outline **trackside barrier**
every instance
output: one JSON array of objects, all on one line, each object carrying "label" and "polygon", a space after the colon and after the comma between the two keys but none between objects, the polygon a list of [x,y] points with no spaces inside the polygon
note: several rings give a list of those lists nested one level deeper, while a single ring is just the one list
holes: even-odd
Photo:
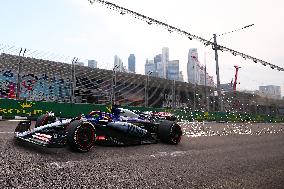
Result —
[{"label": "trackside barrier", "polygon": [[[0,116],[2,116],[2,119],[12,119],[16,116],[28,117],[35,118],[42,114],[50,111],[54,113],[56,116],[69,118],[77,116],[81,114],[87,114],[93,110],[98,110],[106,112],[110,111],[109,107],[105,105],[87,104],[77,104],[54,102],[30,101],[25,101],[10,99],[0,99]],[[164,111],[171,112],[177,116],[180,121],[206,121],[229,122],[241,122],[245,121],[264,122],[284,122],[284,116],[268,115],[257,115],[241,113],[221,112],[209,112],[193,111],[175,110],[160,108],[131,107],[129,106],[122,106],[120,107],[132,110],[149,111]]]},{"label": "trackside barrier", "polygon": [[284,116],[271,115],[267,115],[263,114],[263,115],[258,114],[258,115],[253,114],[249,114],[241,112],[231,113],[233,112],[202,112],[198,111],[192,112],[179,111],[175,111],[174,114],[178,116],[180,120],[195,121],[206,121],[227,122],[243,122],[247,121],[258,122],[267,122],[274,123],[278,122],[279,123],[283,123],[284,121]]},{"label": "trackside barrier", "polygon": [[[53,102],[31,101],[20,100],[10,99],[0,99],[0,116],[3,116],[3,118],[12,118],[16,116],[31,117],[36,117],[47,112],[53,112],[56,116],[65,117],[73,117],[77,116],[81,114],[87,114],[93,110],[98,110],[106,112],[110,112],[110,107],[105,105],[87,104],[75,104],[69,103]],[[126,108],[131,110],[150,111],[164,111],[164,109],[153,108],[137,107],[130,107],[122,106],[122,108]]]}]

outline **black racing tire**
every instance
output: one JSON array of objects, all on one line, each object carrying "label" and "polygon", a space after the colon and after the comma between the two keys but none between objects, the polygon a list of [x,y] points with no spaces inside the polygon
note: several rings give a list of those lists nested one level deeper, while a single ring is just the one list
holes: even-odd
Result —
[{"label": "black racing tire", "polygon": [[160,122],[158,129],[158,136],[162,142],[170,144],[174,144],[175,145],[179,143],[181,139],[182,133],[181,127],[175,122],[171,121],[165,121],[167,120]]},{"label": "black racing tire", "polygon": [[15,132],[22,132],[29,131],[31,126],[31,121],[27,121],[29,120],[25,121],[20,121],[17,126],[15,130]]},{"label": "black racing tire", "polygon": [[95,128],[93,124],[87,121],[76,120],[72,122],[67,126],[67,141],[72,150],[82,152],[87,152],[93,147],[95,142],[96,136]]},{"label": "black racing tire", "polygon": [[168,116],[167,115],[166,120],[171,121],[177,121],[177,117],[173,116]]},{"label": "black racing tire", "polygon": [[56,121],[56,117],[54,116],[52,116],[48,114],[44,114],[40,116],[39,116],[36,122],[35,127],[35,128],[48,124],[52,123]]}]

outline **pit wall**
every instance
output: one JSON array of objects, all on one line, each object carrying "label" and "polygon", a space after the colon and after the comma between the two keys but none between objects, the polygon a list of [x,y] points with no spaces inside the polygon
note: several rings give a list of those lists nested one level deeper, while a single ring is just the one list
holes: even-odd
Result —
[{"label": "pit wall", "polygon": [[[110,111],[108,106],[104,105],[88,104],[80,104],[62,103],[52,102],[30,101],[25,101],[10,99],[0,99],[0,116],[2,116],[2,119],[12,119],[16,116],[35,118],[44,113],[52,111],[56,116],[69,118],[74,117],[81,114],[87,114],[93,110],[98,110],[106,112]],[[261,122],[284,122],[284,116],[266,115],[256,115],[240,113],[222,112],[189,112],[181,110],[174,110],[158,108],[132,107],[128,106],[122,106],[120,107],[132,110],[149,111],[165,111],[174,113],[180,121],[201,121],[236,122],[250,121]]]}]

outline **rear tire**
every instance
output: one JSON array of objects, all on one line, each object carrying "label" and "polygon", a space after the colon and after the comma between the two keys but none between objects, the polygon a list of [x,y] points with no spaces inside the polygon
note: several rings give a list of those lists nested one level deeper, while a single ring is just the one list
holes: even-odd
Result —
[{"label": "rear tire", "polygon": [[48,114],[44,114],[39,117],[38,118],[35,125],[35,128],[45,125],[52,123],[56,121],[56,117],[54,116],[52,116]]},{"label": "rear tire", "polygon": [[181,139],[182,133],[181,127],[175,122],[171,121],[162,121],[159,126],[158,129],[158,136],[162,142],[164,142],[169,144],[173,144],[175,145],[179,143]]},{"label": "rear tire", "polygon": [[72,150],[73,150],[81,152],[86,152],[90,150],[94,145],[96,137],[94,125],[86,121],[76,120],[72,122],[67,126],[67,141]]}]

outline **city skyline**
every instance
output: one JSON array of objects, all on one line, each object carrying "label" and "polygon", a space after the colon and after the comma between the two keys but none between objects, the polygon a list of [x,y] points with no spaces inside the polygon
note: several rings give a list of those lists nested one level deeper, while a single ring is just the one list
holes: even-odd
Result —
[{"label": "city skyline", "polygon": [[[175,59],[179,60],[181,70],[186,70],[188,49],[195,48],[199,49],[200,62],[206,62],[208,72],[216,81],[214,54],[210,47],[205,48],[203,44],[171,33],[166,30],[156,26],[150,25],[126,15],[121,15],[98,4],[90,5],[88,1],[70,0],[41,2],[33,0],[22,2],[8,1],[0,3],[1,7],[6,7],[0,14],[3,19],[0,34],[1,43],[19,47],[47,51],[74,57],[81,57],[85,59],[97,59],[99,68],[111,69],[113,62],[113,56],[118,54],[125,63],[130,53],[136,54],[136,69],[138,74],[144,73],[144,65],[146,57],[153,57],[159,53],[161,47],[166,46],[171,49],[170,59]],[[154,2],[147,0],[142,2],[126,0],[122,2],[117,0],[112,0],[112,2],[141,13],[184,29],[207,39],[211,38],[214,33],[220,34],[254,23],[254,27],[225,36],[217,37],[218,43],[267,61],[282,67],[284,60],[281,45],[284,41],[282,34],[284,30],[281,24],[283,1],[275,0],[271,3],[264,1],[253,0],[249,2],[242,0],[231,4],[224,0],[213,2],[206,0],[196,2],[180,1],[176,3],[158,0]],[[283,95],[284,78],[282,73],[241,58],[228,53],[219,51],[219,58],[221,83],[229,83],[234,75],[234,65],[241,66],[239,77],[240,84],[237,89],[256,89],[261,85],[276,85],[281,86]],[[185,81],[187,81],[187,75],[184,71]],[[212,14],[213,7],[216,14]],[[254,9],[257,2],[258,8]],[[160,7],[158,12],[156,7]]]},{"label": "city skyline", "polygon": [[[279,89],[280,94],[279,92],[280,97],[278,98],[284,98],[281,91],[283,90],[284,86],[274,85],[266,84],[268,85],[262,86],[258,86],[258,88],[253,90],[243,89],[237,89],[238,91],[242,91],[250,93],[259,94],[260,96],[264,96],[267,95],[273,97],[271,98],[275,98],[275,91],[264,92],[259,89],[262,87],[266,88],[267,86],[271,87],[275,87]],[[114,55],[114,63],[112,68],[111,69],[122,72],[134,73],[138,74],[136,72],[132,72],[129,68],[129,59],[130,57],[134,58],[134,71],[135,69],[135,56],[134,54],[130,54],[128,58],[128,70],[124,64],[123,63],[122,59],[117,56],[119,55]],[[100,68],[96,66],[99,63],[95,60],[91,60],[85,59],[86,62],[81,62],[77,60],[74,64],[81,66],[86,66],[92,68]],[[178,76],[179,74],[179,78],[174,79],[167,76],[165,79],[180,81],[189,83],[193,83],[197,81],[190,81],[188,78],[188,81],[184,81],[183,72],[179,70]],[[196,84],[201,85],[205,85],[204,79],[204,77],[202,81],[200,73],[198,73],[193,69],[193,73],[195,80],[197,77],[198,81]],[[190,49],[189,50],[189,55],[188,55],[190,58],[190,50],[194,50],[197,56],[195,57],[197,65],[200,69],[204,71],[205,66],[199,63],[197,50],[196,48],[192,48]],[[154,64],[158,63],[154,61],[158,59],[161,61],[162,57],[162,54],[159,54],[154,57],[154,60],[150,60],[146,59],[146,62],[145,67],[147,63],[147,62],[154,65]],[[207,76],[207,86],[213,86],[217,84],[213,82],[213,76],[208,75],[207,71]],[[159,75],[157,70],[157,73],[150,71],[145,69],[145,75],[149,74],[151,76],[163,78],[163,76]],[[224,91],[233,86],[228,86],[227,85],[231,85],[233,81],[233,79],[232,78],[231,84],[229,83],[221,83],[222,87],[221,87]],[[175,62],[177,61],[179,64],[179,60],[168,60],[168,63]],[[155,69],[157,69],[157,65],[155,65],[155,67],[154,68],[150,68],[150,70]],[[168,50],[167,46],[163,48],[167,48],[167,52]],[[191,75],[189,74],[187,73],[187,75]],[[10,48],[9,46],[6,47]],[[223,88],[225,86],[226,86],[224,89]],[[169,52],[166,53],[169,54]],[[42,52],[45,53],[47,52]]]}]

